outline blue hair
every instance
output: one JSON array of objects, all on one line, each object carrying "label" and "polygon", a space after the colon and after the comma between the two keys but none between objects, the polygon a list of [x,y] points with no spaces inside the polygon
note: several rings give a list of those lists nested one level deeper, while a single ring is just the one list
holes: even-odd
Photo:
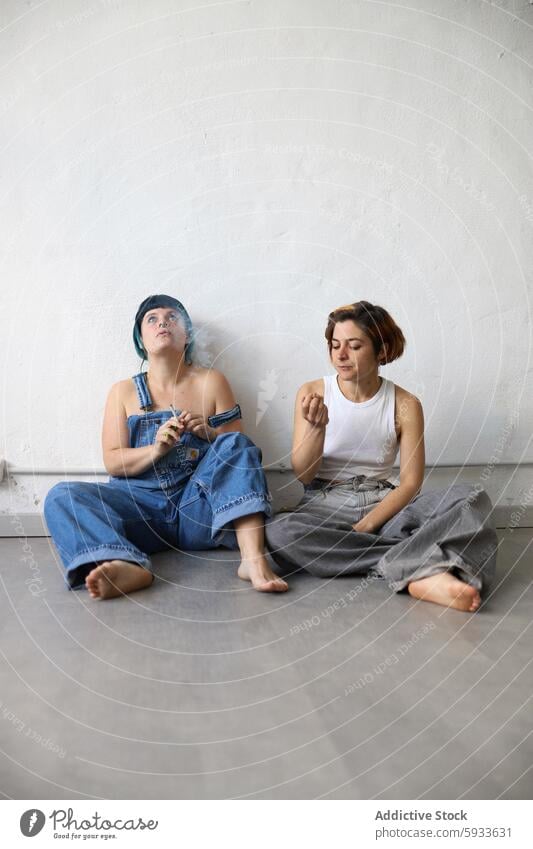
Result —
[{"label": "blue hair", "polygon": [[187,311],[181,302],[171,296],[165,295],[152,295],[145,299],[140,305],[136,313],[133,331],[133,340],[136,352],[144,361],[146,358],[146,351],[142,342],[141,325],[144,315],[151,310],[160,307],[167,307],[175,309],[180,315],[183,321],[187,335],[188,340],[185,349],[185,360],[189,365],[192,361],[192,356],[194,348],[194,331],[191,319]]}]

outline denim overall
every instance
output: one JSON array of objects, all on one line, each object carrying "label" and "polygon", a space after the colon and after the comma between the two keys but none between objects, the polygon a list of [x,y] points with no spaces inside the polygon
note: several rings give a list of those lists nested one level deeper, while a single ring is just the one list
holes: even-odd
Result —
[{"label": "denim overall", "polygon": [[[86,576],[96,563],[113,559],[129,560],[151,571],[150,554],[170,548],[178,550],[204,550],[222,546],[233,549],[239,548],[232,523],[235,518],[256,513],[272,516],[271,499],[261,462],[262,451],[244,434],[233,432],[218,435],[212,444],[190,433],[184,433],[175,447],[143,473],[134,477],[110,476],[108,483],[60,482],[50,490],[45,500],[44,515],[49,531],[66,570],[66,581],[70,588],[83,587]],[[142,413],[127,418],[130,448],[153,444],[158,428],[173,415],[172,410],[148,411],[152,404],[144,372],[133,376]],[[241,416],[238,407],[208,419],[212,426],[218,426]]]}]

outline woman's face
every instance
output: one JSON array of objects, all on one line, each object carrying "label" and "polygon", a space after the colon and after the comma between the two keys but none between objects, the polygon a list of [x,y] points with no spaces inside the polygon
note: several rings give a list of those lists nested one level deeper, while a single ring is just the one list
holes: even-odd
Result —
[{"label": "woman's face", "polygon": [[347,380],[364,378],[376,373],[379,365],[371,339],[352,319],[341,322],[337,322],[333,331],[331,353],[331,361],[340,377]]},{"label": "woman's face", "polygon": [[141,334],[144,347],[148,353],[157,353],[168,348],[183,352],[188,340],[182,317],[175,309],[162,307],[150,310],[143,317],[141,324]]}]

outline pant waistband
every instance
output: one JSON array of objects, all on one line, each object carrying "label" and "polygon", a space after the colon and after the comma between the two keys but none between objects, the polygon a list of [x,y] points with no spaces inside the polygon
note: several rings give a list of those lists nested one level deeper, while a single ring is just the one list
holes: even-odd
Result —
[{"label": "pant waistband", "polygon": [[350,488],[354,490],[361,488],[369,489],[378,488],[385,488],[396,489],[395,485],[389,481],[370,478],[364,475],[357,475],[342,481],[332,480],[334,481],[316,478],[307,486],[312,489],[321,489],[328,490],[332,488],[342,486]]}]

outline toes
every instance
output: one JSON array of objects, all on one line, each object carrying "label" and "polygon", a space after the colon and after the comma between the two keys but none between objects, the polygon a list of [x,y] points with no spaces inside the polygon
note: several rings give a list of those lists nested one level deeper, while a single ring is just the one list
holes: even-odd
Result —
[{"label": "toes", "polygon": [[255,589],[264,592],[277,592],[284,591],[288,589],[288,585],[281,579],[276,577],[271,579],[266,579],[259,581],[253,583]]},{"label": "toes", "polygon": [[100,567],[96,567],[86,576],[85,583],[87,589],[92,598],[97,597],[100,595],[99,588],[98,580],[100,573]]},{"label": "toes", "polygon": [[481,599],[477,591],[470,599],[470,603],[467,608],[469,612],[475,612],[479,608],[481,603]]},{"label": "toes", "polygon": [[267,589],[270,591],[274,591],[279,592],[284,591],[288,589],[288,585],[283,581],[277,578],[276,578],[269,581],[267,585],[263,585],[263,589]]}]

